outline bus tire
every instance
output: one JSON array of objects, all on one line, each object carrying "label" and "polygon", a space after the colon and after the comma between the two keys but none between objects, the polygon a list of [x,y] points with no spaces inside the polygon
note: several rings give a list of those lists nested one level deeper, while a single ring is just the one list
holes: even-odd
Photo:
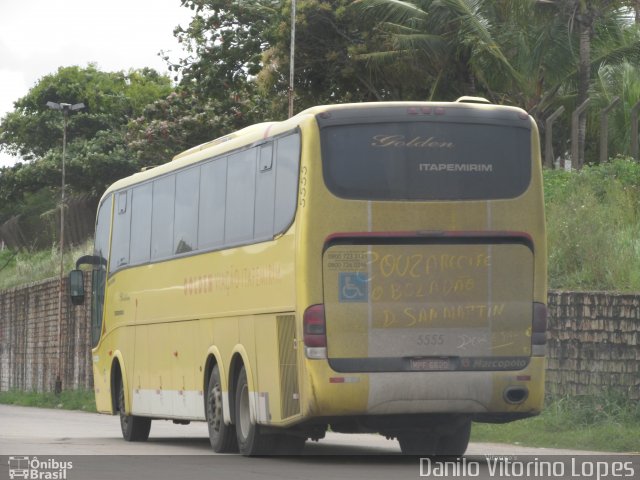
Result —
[{"label": "bus tire", "polygon": [[438,437],[431,433],[420,431],[410,431],[406,432],[403,432],[397,435],[402,454],[406,455],[434,456],[436,452]]},{"label": "bus tire", "polygon": [[131,415],[127,415],[125,411],[124,388],[122,379],[119,383],[119,389],[118,402],[120,421],[123,438],[127,441],[138,442],[146,441],[148,439],[151,425],[151,418],[142,417]]},{"label": "bus tire", "polygon": [[208,427],[209,437],[212,448],[217,453],[229,453],[238,451],[238,445],[236,439],[236,434],[232,425],[228,425],[224,424],[221,382],[218,365],[215,365],[212,370],[209,381],[207,391],[206,409],[205,410]]},{"label": "bus tire", "polygon": [[468,446],[471,430],[471,421],[469,420],[450,434],[446,435],[442,435],[439,439],[436,454],[444,456],[460,456],[464,454]]},{"label": "bus tire", "polygon": [[248,381],[245,367],[243,366],[240,371],[236,385],[235,400],[235,423],[237,443],[240,453],[246,456],[267,455],[273,453],[277,446],[276,439],[272,436],[263,434],[259,425],[251,421],[250,410]]}]

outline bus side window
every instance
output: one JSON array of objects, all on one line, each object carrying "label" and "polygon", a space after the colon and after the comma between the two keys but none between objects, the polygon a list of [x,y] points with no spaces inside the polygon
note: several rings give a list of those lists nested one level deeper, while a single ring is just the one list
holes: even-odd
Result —
[{"label": "bus side window", "polygon": [[94,348],[99,341],[102,329],[102,322],[105,292],[106,269],[109,245],[109,239],[112,204],[112,195],[108,196],[99,208],[97,218],[94,248],[94,255],[102,259],[98,264],[94,265],[92,286],[91,309],[91,344]]},{"label": "bus side window", "polygon": [[225,223],[225,245],[235,245],[253,240],[256,163],[257,148],[253,148],[231,155],[228,160],[227,179],[226,214]]},{"label": "bus side window", "polygon": [[200,191],[198,222],[198,248],[203,249],[221,247],[224,241],[227,167],[227,157],[214,159],[201,166],[200,185],[199,193]]},{"label": "bus side window", "polygon": [[275,172],[273,168],[273,144],[269,143],[259,147],[258,163],[259,163],[256,175],[255,219],[254,220],[254,237],[257,241],[273,237],[275,192]]},{"label": "bus side window", "polygon": [[149,263],[150,255],[151,225],[152,209],[152,183],[147,183],[133,188],[132,193],[131,208],[132,212],[131,229],[130,258],[131,264]]},{"label": "bus side window", "polygon": [[173,253],[174,210],[175,192],[175,175],[169,175],[153,182],[152,217],[151,240],[151,259],[160,259],[170,257]]},{"label": "bus side window", "polygon": [[197,248],[198,216],[198,209],[200,178],[200,169],[198,167],[179,172],[176,177],[175,210],[175,217],[173,247],[173,254],[179,254],[189,252]]},{"label": "bus side window", "polygon": [[116,194],[117,202],[113,222],[112,245],[110,259],[110,272],[114,272],[119,268],[128,264],[129,260],[130,222],[131,209],[129,207],[129,203],[130,191],[123,191]]}]

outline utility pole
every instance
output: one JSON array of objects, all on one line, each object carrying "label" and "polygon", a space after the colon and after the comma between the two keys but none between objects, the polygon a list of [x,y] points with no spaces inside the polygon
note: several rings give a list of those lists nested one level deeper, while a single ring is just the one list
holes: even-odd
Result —
[{"label": "utility pole", "polygon": [[295,56],[295,36],[296,14],[296,0],[291,0],[291,34],[290,57],[289,87],[289,94],[288,117],[291,118],[294,113],[294,78]]}]

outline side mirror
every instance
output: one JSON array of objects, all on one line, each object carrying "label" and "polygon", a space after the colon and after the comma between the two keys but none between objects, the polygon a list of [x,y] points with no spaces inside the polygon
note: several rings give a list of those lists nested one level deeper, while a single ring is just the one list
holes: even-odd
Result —
[{"label": "side mirror", "polygon": [[82,305],[84,302],[85,293],[84,292],[84,273],[80,270],[76,269],[71,271],[69,275],[69,283],[70,295],[71,301],[73,305]]}]

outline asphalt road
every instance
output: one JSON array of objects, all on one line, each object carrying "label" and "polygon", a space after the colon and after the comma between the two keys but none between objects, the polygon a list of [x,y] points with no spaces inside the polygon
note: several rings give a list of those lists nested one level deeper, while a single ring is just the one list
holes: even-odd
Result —
[{"label": "asphalt road", "polygon": [[[320,442],[308,442],[301,457],[246,458],[238,455],[216,455],[209,446],[206,424],[176,425],[167,421],[153,421],[149,442],[131,443],[122,440],[118,418],[82,412],[31,408],[0,405],[0,480],[9,479],[9,456],[28,456],[31,461],[50,462],[39,469],[46,472],[60,471],[58,465],[67,461],[72,462],[73,468],[65,472],[65,480],[88,479],[170,479],[194,478],[247,480],[256,479],[412,479],[428,473],[438,477],[441,459],[431,460],[401,456],[398,443],[376,435],[343,435],[330,433]],[[499,469],[492,473],[492,456],[506,457],[513,463],[501,472],[518,476],[519,470],[510,471],[516,461],[530,463],[530,474],[522,478],[552,478],[541,469],[554,467],[560,478],[591,478],[598,480],[613,478],[612,462],[619,462],[621,477],[640,478],[640,457],[605,457],[597,452],[531,448],[498,444],[472,443],[463,459],[449,465],[448,478],[501,478]],[[609,476],[597,475],[597,461],[609,462],[599,468],[607,468]],[[585,470],[580,466],[584,461],[594,463]]]}]

